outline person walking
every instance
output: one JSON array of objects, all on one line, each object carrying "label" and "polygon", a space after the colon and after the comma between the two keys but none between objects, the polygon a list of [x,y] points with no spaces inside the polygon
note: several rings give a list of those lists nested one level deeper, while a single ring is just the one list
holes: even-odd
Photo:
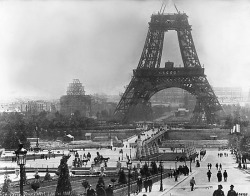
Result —
[{"label": "person walking", "polygon": [[103,183],[98,183],[96,187],[96,195],[99,196],[108,196],[106,194],[105,187]]},{"label": "person walking", "polygon": [[152,190],[153,182],[151,176],[148,180],[149,192],[153,191]]},{"label": "person walking", "polygon": [[137,189],[138,193],[142,191],[142,180],[140,175],[137,180]]},{"label": "person walking", "polygon": [[227,182],[227,179],[228,175],[226,170],[224,170],[223,175],[224,181]]},{"label": "person walking", "polygon": [[218,189],[213,192],[213,196],[225,196],[223,190],[222,192],[223,186],[222,185],[218,185]]},{"label": "person walking", "polygon": [[219,170],[217,174],[218,183],[219,182],[223,181],[222,180],[222,174],[220,170]]},{"label": "person walking", "polygon": [[207,164],[208,169],[209,171],[210,163]]},{"label": "person walking", "polygon": [[178,174],[177,172],[174,174],[175,180],[176,183],[178,180]]},{"label": "person walking", "polygon": [[231,184],[230,189],[227,194],[227,196],[237,196],[238,195],[234,189],[233,191],[234,185],[232,185]]},{"label": "person walking", "polygon": [[218,163],[215,164],[217,165],[215,165],[217,170],[218,170]]},{"label": "person walking", "polygon": [[208,181],[210,182],[211,177],[211,173],[212,174],[210,170],[207,172]]},{"label": "person walking", "polygon": [[90,184],[87,191],[87,196],[95,196],[96,195],[95,191]]},{"label": "person walking", "polygon": [[221,162],[219,166],[220,170],[222,170],[222,166]]},{"label": "person walking", "polygon": [[148,179],[146,178],[144,182],[145,193],[146,191],[147,193],[148,187]]},{"label": "person walking", "polygon": [[212,167],[212,166],[211,162],[210,165],[210,171]]},{"label": "person walking", "polygon": [[107,196],[114,196],[113,191],[112,185],[110,183],[109,186],[105,189],[106,193]]},{"label": "person walking", "polygon": [[194,179],[194,177],[192,177],[192,179],[190,181],[191,191],[193,191],[194,190],[194,186],[196,183]]}]

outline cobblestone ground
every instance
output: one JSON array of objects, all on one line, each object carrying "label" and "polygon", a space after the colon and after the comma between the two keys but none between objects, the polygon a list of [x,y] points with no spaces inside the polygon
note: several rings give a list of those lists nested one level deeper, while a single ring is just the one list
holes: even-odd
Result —
[{"label": "cobblestone ground", "polygon": [[[160,187],[160,182],[154,183],[153,187],[152,192],[145,192],[145,188],[140,194],[139,192],[138,196],[142,196],[144,193],[148,196],[212,196],[215,189],[216,190],[219,184],[223,185],[223,190],[226,196],[231,184],[233,184],[235,190],[239,193],[244,193],[240,195],[250,195],[250,188],[249,184],[250,180],[250,170],[241,170],[237,168],[236,161],[229,151],[219,151],[216,149],[207,149],[207,153],[205,157],[201,160],[201,167],[196,167],[192,163],[192,173],[188,176],[180,176],[177,183],[171,178],[167,178],[163,180],[163,187],[164,191],[162,192],[159,191]],[[222,171],[226,170],[228,174],[228,178],[227,182],[221,181],[223,182],[218,182],[217,177],[217,170],[215,166],[215,163],[222,164]],[[208,162],[213,164],[211,171],[212,173],[211,181],[209,183],[206,174],[208,170],[207,166]],[[196,183],[195,190],[192,192],[190,187],[189,182],[192,177],[195,177]],[[218,152],[227,152],[229,156],[227,157],[222,157],[218,158]]]},{"label": "cobblestone ground", "polygon": [[[203,196],[212,195],[217,188],[220,183],[223,187],[223,190],[226,196],[231,184],[233,184],[235,190],[239,193],[248,193],[250,196],[250,188],[249,184],[250,180],[250,176],[247,171],[238,169],[237,166],[236,161],[229,151],[220,151],[213,149],[215,150],[208,150],[206,155],[201,163],[201,168],[194,168],[194,173],[187,178],[169,191],[162,195],[167,196],[177,196],[182,195],[189,196],[187,195],[198,196]],[[226,170],[228,174],[227,182],[221,181],[223,182],[218,182],[217,176],[217,170],[215,166],[215,163],[222,164],[222,171]],[[208,181],[206,173],[208,171],[207,164],[212,162],[212,170],[211,168],[212,175],[210,183]],[[196,183],[195,190],[191,191],[189,183],[191,177],[195,177]],[[218,152],[227,152],[229,156],[227,157],[218,157]]]},{"label": "cobblestone ground", "polygon": [[[192,174],[188,176],[180,176],[177,183],[173,179],[169,178],[163,180],[163,185],[164,191],[162,192],[159,191],[160,187],[160,181],[154,184],[152,192],[150,193],[147,192],[147,196],[158,196],[162,195],[167,196],[177,196],[184,195],[201,196],[212,195],[213,191],[217,188],[218,184],[223,184],[223,190],[226,196],[228,189],[232,183],[235,187],[235,190],[240,193],[248,193],[250,196],[250,185],[249,187],[250,177],[249,173],[245,170],[241,170],[237,168],[237,165],[233,155],[231,155],[229,151],[219,151],[216,149],[207,149],[207,153],[205,157],[201,160],[201,167],[197,168],[193,162],[192,165]],[[93,149],[91,154],[94,156],[98,150],[99,152],[105,156],[110,156],[111,158],[109,164],[111,166],[115,166],[117,160],[120,155],[121,158],[121,154],[119,154],[118,149],[116,151],[112,151],[108,149],[96,150]],[[217,170],[215,166],[216,163],[222,164],[222,171],[227,170],[228,176],[227,182],[221,181],[223,182],[218,183],[216,175],[217,174]],[[60,157],[55,158],[57,159],[40,160],[33,161],[31,160],[27,163],[33,165],[35,164],[39,165],[44,164],[52,164],[59,165]],[[213,164],[211,171],[212,173],[211,183],[210,181],[209,183],[206,175],[208,162]],[[73,189],[81,192],[83,189],[80,181],[72,183]],[[195,177],[196,183],[195,190],[193,191],[190,190],[189,181],[191,177]],[[164,162],[164,168],[175,168],[175,162]],[[49,186],[40,189],[40,191],[54,191],[56,186]],[[227,152],[229,156],[227,157],[218,157],[218,152]],[[129,154],[130,149],[124,149],[125,153]],[[126,167],[126,159],[123,160],[123,166]],[[176,166],[185,164],[182,161],[182,163],[178,162]],[[146,192],[142,192],[138,195],[140,196]],[[188,167],[190,165],[188,161],[187,163]],[[33,177],[34,174],[29,174]],[[135,161],[134,164],[138,164]],[[70,159],[69,164],[70,166]]]}]

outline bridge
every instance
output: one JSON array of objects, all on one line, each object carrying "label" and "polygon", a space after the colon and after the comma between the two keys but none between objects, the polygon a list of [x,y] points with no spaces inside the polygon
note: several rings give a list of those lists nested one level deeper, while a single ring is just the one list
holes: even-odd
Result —
[{"label": "bridge", "polygon": [[165,138],[167,131],[167,127],[163,128],[155,129],[153,129],[146,131],[139,135],[137,137],[135,141],[136,145],[136,157],[137,159],[141,159],[142,157],[146,157],[151,155],[158,154],[159,152],[159,147],[165,139]]}]

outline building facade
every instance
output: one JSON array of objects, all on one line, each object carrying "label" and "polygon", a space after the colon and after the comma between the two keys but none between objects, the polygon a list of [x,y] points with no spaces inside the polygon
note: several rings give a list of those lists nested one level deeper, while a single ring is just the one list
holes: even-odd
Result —
[{"label": "building facade", "polygon": [[239,103],[244,101],[242,88],[238,87],[213,87],[214,92],[218,99],[221,104],[234,104]]}]

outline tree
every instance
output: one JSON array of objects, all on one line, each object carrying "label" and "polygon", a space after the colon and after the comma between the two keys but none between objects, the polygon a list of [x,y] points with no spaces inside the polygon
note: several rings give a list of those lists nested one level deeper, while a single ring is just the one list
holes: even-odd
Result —
[{"label": "tree", "polygon": [[59,176],[56,190],[55,195],[56,196],[60,196],[64,194],[66,192],[71,192],[72,190],[70,180],[69,171],[68,167],[67,162],[70,156],[64,155],[61,160],[60,164],[58,168],[58,174]]},{"label": "tree", "polygon": [[104,177],[99,177],[98,182],[96,183],[101,184],[103,184],[105,187],[105,184],[103,178]]},{"label": "tree", "polygon": [[151,172],[153,174],[157,174],[158,173],[158,169],[156,164],[155,161],[152,161],[151,164],[151,169],[152,167]]},{"label": "tree", "polygon": [[40,183],[38,181],[34,181],[33,183],[32,181],[31,188],[36,192],[40,187]]},{"label": "tree", "polygon": [[86,189],[89,187],[89,183],[85,178],[82,183],[82,185],[85,189],[85,193],[86,193]]},{"label": "tree", "polygon": [[123,169],[121,169],[118,174],[119,177],[118,182],[120,184],[127,184],[127,179],[125,173]]},{"label": "tree", "polygon": [[47,171],[44,178],[45,181],[48,181],[52,179],[49,173]]},{"label": "tree", "polygon": [[147,177],[150,176],[150,172],[147,164],[146,162],[143,166],[143,168],[141,170],[141,174]]},{"label": "tree", "polygon": [[3,147],[7,149],[16,149],[18,144],[19,143],[18,138],[15,133],[14,131],[10,130],[5,134],[2,146]]}]

